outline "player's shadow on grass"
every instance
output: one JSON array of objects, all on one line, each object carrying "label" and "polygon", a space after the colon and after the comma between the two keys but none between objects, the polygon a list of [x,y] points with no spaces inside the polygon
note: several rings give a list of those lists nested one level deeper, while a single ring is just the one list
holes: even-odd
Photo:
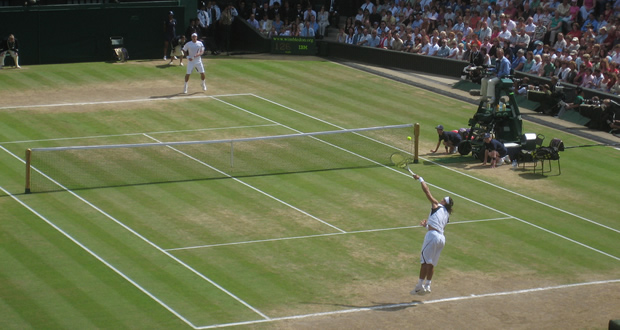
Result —
[{"label": "player's shadow on grass", "polygon": [[412,302],[394,303],[371,302],[371,305],[365,306],[361,305],[339,304],[317,303],[308,303],[306,304],[323,305],[327,305],[347,308],[350,309],[360,309],[378,311],[394,312],[403,310],[408,308],[415,307],[424,303],[423,301],[417,300],[410,301]]},{"label": "player's shadow on grass", "polygon": [[169,99],[177,97],[184,97],[196,95],[206,95],[204,91],[198,91],[194,92],[185,94],[181,92],[175,93],[176,94],[162,95],[157,95],[151,96],[148,98],[153,99]]},{"label": "player's shadow on grass", "polygon": [[176,64],[168,64],[168,62],[154,66],[159,69],[163,69],[176,68],[181,67],[180,65]]}]

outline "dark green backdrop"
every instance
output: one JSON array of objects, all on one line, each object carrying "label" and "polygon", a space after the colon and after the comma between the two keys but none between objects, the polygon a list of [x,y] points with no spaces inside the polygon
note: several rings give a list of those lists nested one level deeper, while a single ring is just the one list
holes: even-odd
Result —
[{"label": "dark green backdrop", "polygon": [[12,33],[17,37],[20,43],[20,62],[25,65],[95,61],[105,61],[111,58],[110,36],[122,36],[131,59],[155,58],[163,56],[163,23],[169,11],[174,10],[177,21],[177,33],[183,33],[187,24],[185,14],[187,7],[182,6],[177,2],[151,2],[147,3],[140,3],[88,5],[77,5],[3,8],[0,12],[0,36],[2,40]]}]

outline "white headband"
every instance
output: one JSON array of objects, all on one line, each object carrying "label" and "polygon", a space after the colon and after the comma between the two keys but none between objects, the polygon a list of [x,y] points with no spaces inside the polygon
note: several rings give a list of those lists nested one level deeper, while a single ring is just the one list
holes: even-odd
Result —
[{"label": "white headband", "polygon": [[450,203],[450,197],[446,196],[444,199],[444,201],[447,202],[445,203],[449,205]]}]

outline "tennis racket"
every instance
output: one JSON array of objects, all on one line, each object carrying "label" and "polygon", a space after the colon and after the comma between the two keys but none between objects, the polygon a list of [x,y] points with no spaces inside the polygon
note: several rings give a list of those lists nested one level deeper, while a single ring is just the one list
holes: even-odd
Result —
[{"label": "tennis racket", "polygon": [[409,168],[408,164],[408,162],[405,166],[406,169],[410,172],[412,176],[413,176],[417,175]]},{"label": "tennis racket", "polygon": [[390,156],[390,160],[392,164],[400,168],[404,168],[407,164],[409,160],[403,154],[399,152],[395,152]]}]

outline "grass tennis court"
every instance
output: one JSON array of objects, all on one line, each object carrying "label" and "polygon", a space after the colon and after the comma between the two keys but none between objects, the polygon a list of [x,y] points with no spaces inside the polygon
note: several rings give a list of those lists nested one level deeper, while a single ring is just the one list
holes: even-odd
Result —
[{"label": "grass tennis court", "polygon": [[[0,327],[5,329],[128,328],[204,329],[218,327],[263,329],[422,328],[606,328],[610,319],[620,319],[620,217],[618,212],[620,151],[609,147],[573,148],[561,153],[562,174],[536,175],[531,171],[503,166],[491,171],[469,157],[427,153],[436,143],[436,124],[455,129],[465,126],[475,111],[474,106],[317,58],[207,58],[207,92],[200,91],[197,74],[190,81],[190,95],[182,96],[184,68],[167,66],[161,61],[32,66],[0,72],[0,204],[3,216],[0,225]],[[419,186],[405,171],[387,165],[391,151],[411,151],[406,130],[389,133],[366,133],[342,139],[325,136],[325,142],[299,143],[287,140],[239,147],[239,172],[229,169],[215,176],[193,174],[229,167],[228,148],[182,147],[155,156],[129,149],[121,154],[93,154],[59,157],[54,178],[62,181],[78,176],[85,187],[24,194],[26,149],[55,147],[233,139],[415,123],[421,123],[420,162],[411,168],[424,177],[436,197],[452,196],[456,209],[446,230],[446,245],[433,279],[433,294],[422,297],[410,296],[419,270],[419,250],[425,234],[418,222],[428,215],[429,204]],[[593,143],[577,136],[524,122],[524,130],[562,139],[567,147]],[[125,163],[134,159],[129,172],[143,181],[119,175]]]}]

